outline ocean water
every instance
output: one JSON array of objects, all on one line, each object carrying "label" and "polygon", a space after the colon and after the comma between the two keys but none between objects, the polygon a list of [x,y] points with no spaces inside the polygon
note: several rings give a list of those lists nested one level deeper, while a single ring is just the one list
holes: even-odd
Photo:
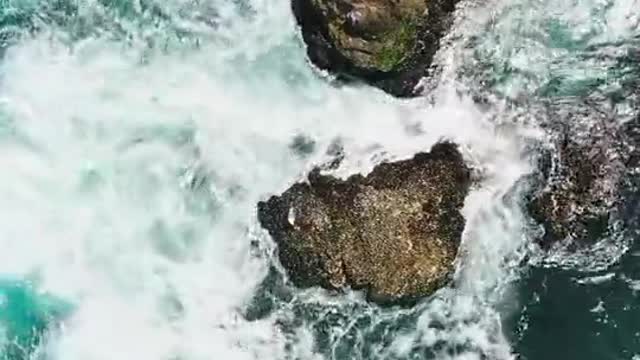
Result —
[{"label": "ocean water", "polygon": [[[429,92],[413,100],[399,100],[361,84],[339,84],[307,63],[304,46],[286,0],[7,0],[0,3],[0,202],[0,358],[4,360],[60,360],[343,359],[634,359],[640,356],[640,311],[637,304],[640,276],[634,262],[639,253],[633,240],[604,239],[598,249],[569,256],[561,253],[546,262],[532,240],[539,230],[522,210],[526,175],[534,171],[535,147],[547,140],[538,126],[548,119],[533,106],[540,101],[571,101],[596,94],[623,122],[636,114],[640,13],[638,0],[527,0],[461,1],[454,26],[437,56],[438,72],[426,81]],[[344,147],[345,159],[336,176],[368,171],[380,161],[407,158],[442,139],[455,140],[482,180],[472,191],[463,209],[467,224],[453,282],[413,308],[381,308],[367,303],[359,292],[336,294],[319,289],[299,290],[291,286],[273,254],[274,243],[257,223],[255,204],[302,178],[313,165],[328,160],[327,150],[338,140]]]}]

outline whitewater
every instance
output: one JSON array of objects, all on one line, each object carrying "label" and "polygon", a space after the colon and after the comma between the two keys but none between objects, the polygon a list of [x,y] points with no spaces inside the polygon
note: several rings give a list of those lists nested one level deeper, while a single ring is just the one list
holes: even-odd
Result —
[{"label": "whitewater", "polygon": [[[523,180],[536,166],[531,144],[545,143],[544,134],[538,127],[541,114],[508,102],[530,93],[559,71],[569,83],[601,76],[601,68],[572,56],[574,49],[523,43],[528,28],[541,30],[548,16],[566,25],[567,36],[593,43],[626,40],[638,35],[640,3],[636,0],[524,1],[461,2],[453,29],[443,42],[433,77],[425,80],[427,92],[417,99],[400,100],[361,84],[339,84],[307,62],[304,46],[287,0],[45,1],[1,1],[3,46],[0,64],[0,349],[0,359],[95,360],[310,359],[514,359],[518,357],[504,319],[515,316],[518,280],[538,251],[531,240],[536,228],[522,211]],[[299,290],[289,285],[274,253],[274,243],[256,221],[256,203],[300,180],[315,165],[332,159],[326,151],[339,141],[346,157],[335,176],[366,173],[381,161],[405,159],[445,138],[457,142],[478,180],[465,203],[466,228],[453,282],[413,308],[382,308],[367,303],[358,291],[336,296],[320,289]],[[484,90],[486,75],[476,61],[519,70],[490,92]],[[626,251],[624,247],[607,256],[615,260]],[[292,145],[304,140],[304,151]],[[489,100],[476,102],[479,92]]]}]

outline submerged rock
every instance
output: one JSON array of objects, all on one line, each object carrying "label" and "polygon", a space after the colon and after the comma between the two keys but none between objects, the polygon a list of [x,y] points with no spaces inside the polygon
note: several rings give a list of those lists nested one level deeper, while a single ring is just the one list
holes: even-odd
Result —
[{"label": "submerged rock", "polygon": [[627,177],[629,173],[629,161],[635,150],[630,145],[629,131],[611,115],[581,102],[578,107],[559,104],[551,106],[549,118],[554,121],[546,126],[552,137],[552,149],[542,158],[537,188],[528,206],[529,211],[534,220],[542,224],[545,231],[539,243],[545,248],[560,242],[566,242],[579,247],[591,244],[611,234],[620,209],[624,202],[623,194]]},{"label": "submerged rock", "polygon": [[320,286],[329,289],[342,289],[348,287],[367,290],[368,299],[381,303],[413,300],[431,293],[445,283],[453,268],[465,222],[460,212],[470,185],[470,172],[456,146],[450,143],[438,143],[427,153],[421,153],[408,160],[379,164],[368,176],[354,175],[345,180],[323,175],[317,168],[308,175],[308,183],[296,183],[280,196],[273,196],[267,201],[258,203],[258,217],[262,226],[267,229],[277,244],[279,258],[293,283],[300,287]]},{"label": "submerged rock", "polygon": [[414,95],[414,88],[422,77],[426,75],[440,40],[450,26],[451,15],[458,0],[293,0],[293,10],[302,32],[310,60],[319,68],[330,71],[343,78],[353,78],[365,81],[386,91],[393,95],[402,97]]}]

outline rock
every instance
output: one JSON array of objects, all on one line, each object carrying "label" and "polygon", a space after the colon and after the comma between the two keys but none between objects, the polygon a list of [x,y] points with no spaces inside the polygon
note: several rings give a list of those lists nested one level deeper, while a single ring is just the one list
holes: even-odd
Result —
[{"label": "rock", "polygon": [[[640,113],[634,119],[627,122],[622,125],[622,131],[625,137],[625,171],[623,179],[621,183],[621,193],[620,198],[623,200],[620,205],[618,211],[624,228],[631,232],[631,234],[635,234],[634,239],[640,232]],[[638,107],[638,112],[640,112],[640,107]]]},{"label": "rock", "polygon": [[578,107],[559,104],[550,106],[549,118],[554,121],[546,126],[552,137],[552,150],[544,155],[540,164],[540,176],[537,182],[537,189],[528,206],[532,218],[543,225],[545,232],[538,242],[544,247],[549,247],[559,242],[567,242],[579,247],[592,244],[610,234],[623,198],[623,184],[626,177],[630,153],[627,135],[620,123],[610,115],[582,103]]},{"label": "rock", "polygon": [[294,284],[303,288],[317,286],[334,290],[348,287],[365,290],[369,300],[380,303],[412,301],[430,294],[445,283],[451,273],[465,223],[460,211],[470,185],[470,172],[456,146],[450,143],[438,143],[429,152],[416,154],[412,159],[377,165],[368,176],[354,175],[344,180],[320,174],[318,167],[308,175],[308,183],[296,183],[283,193],[258,204],[258,220],[277,243],[279,259]]},{"label": "rock", "polygon": [[440,39],[448,28],[457,0],[292,0],[293,12],[300,26],[310,60],[319,68],[333,72],[341,79],[358,79],[378,87],[395,96],[403,97],[415,95],[415,87],[421,78],[426,75],[439,44]]}]

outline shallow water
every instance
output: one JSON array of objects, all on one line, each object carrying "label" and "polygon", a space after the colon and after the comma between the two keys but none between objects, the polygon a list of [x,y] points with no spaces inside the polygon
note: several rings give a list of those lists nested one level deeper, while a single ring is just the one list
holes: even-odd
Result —
[{"label": "shallow water", "polygon": [[[608,95],[623,120],[635,112],[637,75],[633,54],[638,48],[638,1],[534,1],[461,3],[454,29],[438,57],[439,75],[430,80],[431,93],[411,101],[394,99],[377,90],[358,84],[343,86],[310,67],[287,1],[88,0],[80,1],[13,1],[0,2],[3,57],[0,66],[0,164],[5,170],[0,181],[0,276],[19,280],[0,284],[0,294],[16,294],[0,315],[1,356],[6,359],[213,359],[511,359],[520,354],[529,359],[631,358],[640,348],[633,330],[634,298],[633,250],[608,246],[607,263],[592,274],[579,266],[541,265],[531,240],[535,227],[522,213],[523,177],[532,170],[531,145],[546,141],[538,125],[547,120],[529,104],[555,97],[569,98],[601,92]],[[466,158],[484,178],[465,202],[467,225],[454,282],[412,309],[383,309],[367,304],[359,293],[333,294],[317,289],[301,291],[290,286],[273,256],[273,242],[256,224],[255,203],[283,190],[317,163],[327,160],[326,150],[338,139],[344,145],[346,157],[336,176],[368,171],[379,161],[406,158],[445,137],[459,142]],[[302,152],[293,145],[302,136],[312,141]],[[609,273],[600,282],[579,280]],[[600,340],[584,345],[597,332]],[[477,104],[478,94],[491,100]]]}]

